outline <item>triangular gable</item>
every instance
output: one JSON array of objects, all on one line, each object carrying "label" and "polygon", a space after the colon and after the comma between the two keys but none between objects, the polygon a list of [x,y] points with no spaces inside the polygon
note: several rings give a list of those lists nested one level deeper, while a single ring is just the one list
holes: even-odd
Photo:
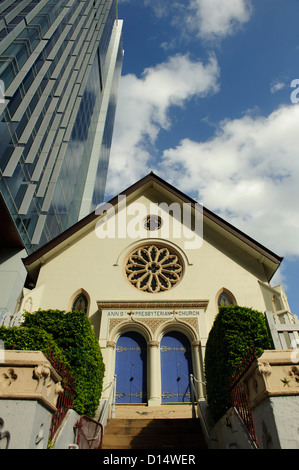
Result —
[{"label": "triangular gable", "polygon": [[[259,260],[264,264],[267,277],[269,281],[278,268],[283,258],[278,256],[274,253],[205,207],[202,207],[203,218],[204,224],[208,225],[225,237]],[[69,244],[71,240],[74,240],[95,225],[101,216],[95,211],[82,219],[23,260],[25,266],[34,278],[43,262],[43,258],[50,256],[52,251],[63,248]],[[116,206],[119,201],[119,196],[125,196],[129,201],[148,190],[151,187],[165,193],[171,198],[190,205],[194,210],[198,206],[197,202],[168,183],[152,172],[101,206],[101,213],[103,213],[106,207]]]}]

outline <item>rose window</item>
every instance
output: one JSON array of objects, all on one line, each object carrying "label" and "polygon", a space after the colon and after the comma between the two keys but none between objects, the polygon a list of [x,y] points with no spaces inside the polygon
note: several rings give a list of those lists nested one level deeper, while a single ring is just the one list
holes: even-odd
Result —
[{"label": "rose window", "polygon": [[156,293],[162,291],[169,290],[179,282],[182,276],[183,270],[182,262],[179,256],[173,251],[166,247],[153,245],[148,245],[146,246],[141,246],[129,255],[125,268],[127,277],[131,284],[140,290],[147,292]]}]

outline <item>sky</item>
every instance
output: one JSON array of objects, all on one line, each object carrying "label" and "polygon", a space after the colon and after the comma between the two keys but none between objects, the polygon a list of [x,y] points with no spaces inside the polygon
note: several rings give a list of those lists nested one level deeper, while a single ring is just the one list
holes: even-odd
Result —
[{"label": "sky", "polygon": [[299,306],[297,298],[299,271],[299,164],[298,154],[299,134],[299,0],[118,0],[118,13],[123,22],[124,63],[119,87],[116,119],[107,180],[106,201],[152,171],[168,182],[265,246],[285,259],[270,285],[282,284],[288,297],[291,311],[298,316]]}]

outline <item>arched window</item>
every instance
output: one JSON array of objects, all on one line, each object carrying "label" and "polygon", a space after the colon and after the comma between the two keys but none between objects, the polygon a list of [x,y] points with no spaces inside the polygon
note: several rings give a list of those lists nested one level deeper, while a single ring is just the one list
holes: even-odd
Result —
[{"label": "arched window", "polygon": [[233,295],[227,290],[223,288],[218,294],[218,297],[217,302],[218,308],[222,306],[236,305],[236,301]]},{"label": "arched window", "polygon": [[75,299],[72,306],[72,311],[75,311],[87,313],[88,306],[88,302],[87,298],[84,294],[80,293]]}]

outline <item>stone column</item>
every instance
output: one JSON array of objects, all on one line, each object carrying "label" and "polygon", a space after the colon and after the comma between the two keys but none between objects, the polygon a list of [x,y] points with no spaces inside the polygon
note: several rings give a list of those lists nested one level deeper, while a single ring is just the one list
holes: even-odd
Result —
[{"label": "stone column", "polygon": [[157,406],[161,405],[161,381],[159,372],[160,370],[160,343],[157,341],[148,341],[149,361],[148,387],[148,406]]},{"label": "stone column", "polygon": [[[0,447],[12,449],[43,449],[47,448],[52,415],[56,410],[56,405],[59,393],[63,392],[60,382],[61,378],[41,351],[14,351],[4,350],[4,361],[0,363],[0,422],[1,428]],[[5,438],[1,439],[4,432]]]},{"label": "stone column", "polygon": [[192,348],[193,370],[193,374],[196,380],[195,381],[195,388],[197,393],[198,399],[203,399],[205,398],[203,373],[200,354],[200,348],[201,344],[199,340],[196,340],[191,344]]}]

